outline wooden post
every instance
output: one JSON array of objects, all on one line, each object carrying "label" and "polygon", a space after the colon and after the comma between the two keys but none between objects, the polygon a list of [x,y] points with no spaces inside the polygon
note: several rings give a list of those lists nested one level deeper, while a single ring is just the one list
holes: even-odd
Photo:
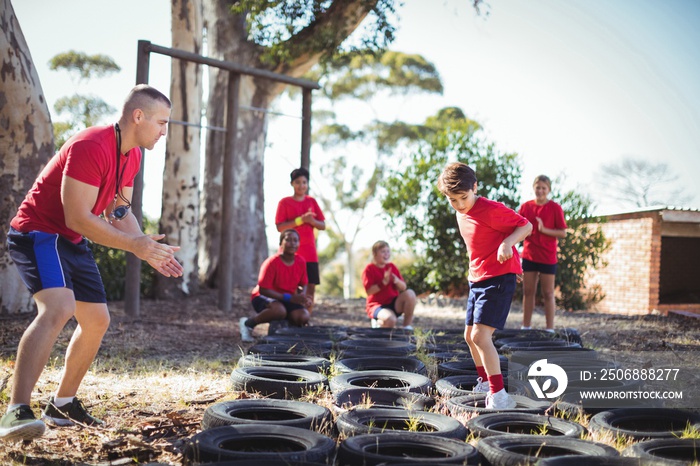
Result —
[{"label": "wooden post", "polygon": [[305,168],[309,171],[310,165],[311,130],[311,121],[312,113],[311,109],[312,91],[310,88],[303,88],[302,99],[302,125],[301,148],[301,167]]}]

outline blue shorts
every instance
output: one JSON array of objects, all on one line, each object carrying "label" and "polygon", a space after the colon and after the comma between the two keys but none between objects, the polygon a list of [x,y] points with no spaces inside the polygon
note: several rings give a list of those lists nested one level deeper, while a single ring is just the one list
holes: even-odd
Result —
[{"label": "blue shorts", "polygon": [[488,279],[478,282],[470,282],[470,290],[467,305],[465,325],[470,326],[477,323],[500,329],[504,328],[512,301],[516,286],[516,274],[507,274]]},{"label": "blue shorts", "polygon": [[391,311],[397,316],[401,315],[396,311],[395,307],[398,297],[396,297],[389,304],[378,306],[380,307],[375,308],[372,314],[372,318],[377,319],[377,317],[379,313],[382,309],[386,309]]},{"label": "blue shorts", "polygon": [[296,303],[281,301],[273,299],[263,295],[259,295],[252,299],[251,303],[256,313],[259,313],[268,308],[272,302],[278,302],[282,304],[285,308],[287,312],[287,316],[292,311],[300,309],[304,309],[304,306]]},{"label": "blue shorts", "polygon": [[76,301],[92,303],[106,303],[106,295],[102,279],[92,253],[85,238],[79,243],[75,244],[57,234],[50,234],[38,231],[23,233],[10,227],[7,237],[7,242],[9,254],[18,269],[20,276],[32,295],[44,289],[57,288],[68,288],[72,290]]},{"label": "blue shorts", "polygon": [[530,261],[523,258],[522,261],[522,267],[524,272],[538,272],[544,274],[550,274],[555,275],[557,268],[557,264],[546,264]]}]

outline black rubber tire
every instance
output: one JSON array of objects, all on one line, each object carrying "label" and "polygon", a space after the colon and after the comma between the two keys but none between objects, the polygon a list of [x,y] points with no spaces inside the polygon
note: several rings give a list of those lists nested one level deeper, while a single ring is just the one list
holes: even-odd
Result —
[{"label": "black rubber tire", "polygon": [[432,385],[431,379],[423,375],[399,371],[381,370],[375,371],[362,371],[343,374],[338,375],[332,378],[329,383],[331,391],[335,394],[343,390],[351,388],[373,388],[394,390],[417,393],[428,393]]},{"label": "black rubber tire", "polygon": [[622,408],[599,412],[590,419],[589,428],[592,432],[611,432],[614,436],[623,435],[635,440],[661,438],[679,438],[683,432],[689,426],[695,429],[700,429],[700,414],[678,409],[664,409]]},{"label": "black rubber tire", "polygon": [[[552,436],[561,437],[580,438],[586,433],[586,429],[581,425],[575,422],[559,418],[539,414],[507,412],[489,413],[481,414],[470,419],[465,424],[471,433],[483,438],[497,435],[516,434]],[[546,427],[546,432],[539,432]]]},{"label": "black rubber tire", "polygon": [[448,398],[445,404],[452,415],[471,413],[480,414],[500,412],[511,412],[537,414],[544,414],[546,410],[551,407],[551,403],[534,400],[525,396],[519,395],[510,395],[516,403],[516,408],[500,410],[485,409],[486,393],[476,393],[474,394]]},{"label": "black rubber tire", "polygon": [[474,394],[473,392],[473,388],[477,383],[477,376],[473,375],[458,375],[454,376],[450,376],[441,378],[436,381],[435,387],[439,394],[445,397],[454,397]]},{"label": "black rubber tire", "polygon": [[510,353],[508,357],[510,361],[528,366],[533,362],[532,352],[540,352],[546,354],[549,361],[549,357],[555,358],[561,356],[575,357],[579,352],[586,352],[580,356],[590,359],[593,359],[597,357],[597,353],[595,350],[588,348],[561,346],[563,347],[551,347],[543,348],[539,347],[527,348],[520,348],[516,351]]},{"label": "black rubber tire", "polygon": [[339,360],[334,364],[335,369],[341,373],[346,373],[356,371],[379,370],[392,370],[415,373],[425,375],[427,374],[427,369],[424,363],[414,357],[366,357],[362,358],[347,358]]},{"label": "black rubber tire", "polygon": [[370,338],[379,337],[387,339],[400,338],[407,335],[409,336],[413,334],[413,331],[408,331],[402,328],[383,328],[359,327],[348,327],[346,330],[349,336],[356,335],[363,335]]},{"label": "black rubber tire", "polygon": [[323,326],[308,326],[306,327],[289,327],[277,329],[272,335],[296,336],[301,338],[310,337],[315,337],[324,338],[333,341],[338,341],[347,338],[348,334],[343,327]]},{"label": "black rubber tire", "polygon": [[348,339],[339,342],[338,347],[339,351],[356,351],[358,350],[365,351],[365,356],[368,354],[374,354],[378,352],[384,355],[408,355],[416,350],[415,345],[407,341],[392,340],[388,340],[376,338],[364,338],[362,339]]},{"label": "black rubber tire", "polygon": [[666,466],[686,465],[697,464],[698,458],[700,458],[700,439],[668,439],[655,439],[634,443],[623,451],[622,455],[640,458],[651,462],[655,465]]},{"label": "black rubber tire", "polygon": [[337,406],[346,409],[356,406],[370,408],[383,408],[419,410],[426,410],[432,408],[436,403],[435,399],[429,396],[418,393],[402,392],[393,390],[366,388],[350,388],[342,391],[334,395],[334,401]]},{"label": "black rubber tire", "polygon": [[503,338],[498,339],[493,342],[497,349],[504,345],[512,343],[528,343],[528,346],[534,346],[530,343],[539,342],[546,342],[553,341],[566,342],[566,340],[555,337],[554,334],[547,334],[549,335],[525,336],[515,336]]},{"label": "black rubber tire", "polygon": [[562,340],[540,340],[536,341],[527,341],[511,342],[503,345],[498,349],[500,353],[506,353],[523,350],[536,351],[556,350],[560,348],[577,349],[582,347],[577,343],[572,343]]},{"label": "black rubber tire", "polygon": [[266,366],[256,367],[239,367],[233,370],[231,376],[233,389],[253,393],[257,392],[266,397],[278,399],[300,398],[304,393],[322,389],[327,383],[327,378],[323,375],[315,372],[289,368]]},{"label": "black rubber tire", "polygon": [[[477,444],[477,448],[483,457],[493,466],[519,466],[533,464],[540,458],[563,456],[582,455],[607,456],[619,456],[617,450],[610,446],[604,444],[566,437],[560,437],[511,434],[513,435],[499,435],[480,439]],[[572,464],[576,463],[572,458]]]},{"label": "black rubber tire", "polygon": [[183,452],[186,465],[227,460],[243,459],[264,461],[271,460],[281,460],[291,462],[312,462],[327,463],[332,460],[335,449],[335,441],[328,437],[312,431],[294,427],[250,424],[248,425],[223,426],[205,430],[191,437],[187,442]]},{"label": "black rubber tire", "polygon": [[440,363],[450,361],[457,361],[465,359],[466,360],[472,359],[471,354],[467,352],[453,351],[439,351],[437,352],[431,352],[427,354],[428,357],[434,359],[436,363]]},{"label": "black rubber tire", "polygon": [[[452,361],[439,363],[437,367],[438,377],[446,377],[456,375],[471,375],[476,373],[476,363],[471,359],[465,359],[467,360]],[[509,362],[507,358],[500,358],[500,369],[505,378],[509,368]]]},{"label": "black rubber tire", "polygon": [[338,452],[336,465],[341,466],[374,466],[382,464],[418,464],[422,465],[447,464],[474,465],[478,464],[479,456],[477,450],[468,443],[453,439],[410,432],[400,433],[367,434],[350,437],[341,442]]},{"label": "black rubber tire", "polygon": [[371,332],[367,333],[358,333],[350,334],[347,339],[352,341],[353,340],[357,340],[380,339],[386,341],[394,341],[399,342],[410,343],[412,339],[412,335],[407,333],[395,332],[386,333],[382,332]]},{"label": "black rubber tire", "polygon": [[330,360],[316,356],[287,354],[248,354],[241,357],[238,361],[238,367],[250,367],[265,366],[282,367],[321,372],[326,372],[331,368],[331,364]]},{"label": "black rubber tire", "polygon": [[303,351],[306,350],[310,351],[325,350],[331,350],[333,347],[333,341],[323,338],[308,337],[304,338],[300,338],[296,336],[284,335],[272,335],[264,338],[259,341],[259,344],[281,344],[289,346],[291,348],[299,348]]},{"label": "black rubber tire", "polygon": [[284,343],[257,343],[248,348],[248,354],[288,354],[311,355],[326,358],[330,357],[332,350],[319,347],[315,347],[311,345],[291,345]]},{"label": "black rubber tire", "polygon": [[414,424],[418,432],[427,435],[465,440],[468,432],[464,425],[452,417],[437,413],[422,411],[414,411],[399,409],[387,409],[374,408],[370,409],[357,409],[341,413],[336,420],[336,427],[341,437],[346,437],[371,433],[381,433],[394,431],[407,432],[410,425]]},{"label": "black rubber tire", "polygon": [[203,414],[202,427],[206,429],[227,425],[247,424],[280,425],[302,428],[319,432],[331,433],[333,423],[332,414],[328,408],[312,403],[297,401],[270,399],[241,399],[216,403],[208,407]]},{"label": "black rubber tire", "polygon": [[565,456],[543,459],[537,462],[537,466],[570,466],[574,464],[589,466],[655,466],[660,464],[638,458],[615,456],[604,456],[580,455],[578,456]]}]

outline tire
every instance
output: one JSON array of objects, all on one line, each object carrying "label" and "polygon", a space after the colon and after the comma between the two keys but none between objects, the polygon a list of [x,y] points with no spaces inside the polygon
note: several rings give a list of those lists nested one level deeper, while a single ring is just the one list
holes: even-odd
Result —
[{"label": "tire", "polygon": [[332,459],[335,448],[335,443],[331,438],[309,430],[294,427],[250,424],[248,425],[223,426],[205,430],[193,436],[186,442],[183,452],[185,465],[236,459],[259,460],[263,465],[268,461],[282,461],[302,463],[311,462],[327,463]]},{"label": "tire", "polygon": [[423,375],[399,371],[381,370],[374,370],[372,371],[361,371],[337,375],[330,380],[330,389],[335,394],[343,390],[350,388],[375,388],[417,393],[427,393],[432,385],[431,380],[427,377]]},{"label": "tire", "polygon": [[640,458],[646,461],[653,462],[654,465],[667,466],[686,465],[697,464],[698,458],[700,458],[700,439],[669,439],[656,439],[639,442],[631,445],[623,451],[623,455]]},{"label": "tire", "polygon": [[413,411],[398,409],[386,409],[374,408],[372,409],[357,409],[341,413],[336,420],[336,427],[342,438],[343,437],[372,433],[376,434],[395,431],[404,432],[409,431],[409,428],[416,428],[417,432],[427,435],[458,439],[464,441],[467,436],[467,429],[457,420],[451,417],[436,413],[421,411]]},{"label": "tire", "polygon": [[587,466],[658,466],[660,463],[645,461],[640,458],[625,457],[617,456],[604,456],[581,455],[577,456],[563,456],[543,459],[537,462],[537,466],[570,466],[573,464],[579,464]]},{"label": "tire", "polygon": [[329,357],[332,351],[330,349],[326,349],[309,345],[291,345],[284,343],[256,343],[248,349],[248,354],[286,354],[309,355],[327,358]]},{"label": "tire", "polygon": [[397,338],[401,338],[412,335],[413,331],[407,331],[402,328],[372,328],[368,326],[366,327],[351,327],[347,328],[347,332],[350,337],[354,335],[363,335],[370,338],[377,337],[388,339]]},{"label": "tire", "polygon": [[453,351],[439,351],[437,352],[432,352],[427,354],[428,357],[434,359],[438,364],[443,362],[452,361],[467,360],[472,359],[471,354],[467,352]]},{"label": "tire", "polygon": [[356,371],[379,370],[392,370],[415,373],[423,375],[427,375],[427,370],[424,363],[414,357],[366,357],[362,358],[348,358],[337,361],[334,366],[336,370],[342,373],[346,373]]},{"label": "tire", "polygon": [[700,430],[700,415],[687,411],[676,409],[645,409],[623,408],[604,411],[594,415],[590,420],[589,429],[593,432],[611,432],[616,437],[620,435],[627,436],[635,440],[661,438],[680,438],[683,431],[689,427]]},{"label": "tire", "polygon": [[338,452],[337,461],[337,466],[375,466],[381,464],[444,464],[477,465],[479,459],[477,450],[466,442],[453,439],[410,432],[402,433],[367,434],[350,437],[341,442]]},{"label": "tire", "polygon": [[333,341],[338,341],[347,338],[348,334],[343,327],[325,326],[315,326],[311,327],[307,326],[308,327],[294,327],[280,328],[271,335],[290,336],[295,336],[301,338],[312,337],[317,338],[315,337],[324,338]]},{"label": "tire", "polygon": [[240,367],[233,370],[231,376],[233,389],[250,392],[258,392],[264,396],[277,399],[294,398],[300,398],[305,392],[322,389],[327,384],[327,378],[323,375],[315,372],[289,368],[264,366],[256,367]]},{"label": "tire", "polygon": [[271,335],[273,336],[268,336],[260,340],[260,344],[280,344],[287,345],[291,348],[299,347],[302,351],[308,348],[309,351],[315,351],[319,349],[324,350],[331,350],[333,347],[333,342],[327,339],[311,337],[300,338],[295,336],[277,335]]},{"label": "tire", "polygon": [[[476,447],[483,457],[493,466],[519,466],[533,464],[540,458],[562,456],[583,455],[606,456],[618,456],[619,454],[614,448],[604,444],[565,437],[560,437],[511,434],[513,435],[499,435],[480,439]],[[572,458],[572,464],[577,463]]]},{"label": "tire", "polygon": [[473,394],[473,388],[477,383],[477,376],[467,375],[458,375],[454,376],[450,376],[438,379],[435,384],[435,387],[440,395],[450,398],[458,396],[471,395]]},{"label": "tire", "polygon": [[325,372],[329,370],[331,366],[331,362],[327,359],[316,356],[287,354],[248,354],[241,357],[238,361],[238,367],[250,367],[265,366],[282,367],[319,372]]},{"label": "tire", "polygon": [[208,407],[203,414],[202,427],[206,429],[227,425],[248,424],[279,425],[302,428],[319,432],[325,431],[330,433],[333,421],[331,413],[329,409],[313,403],[271,399],[242,399],[238,400],[216,403]]},{"label": "tire", "polygon": [[[392,341],[410,343],[411,341],[411,334],[406,333],[392,332],[388,333],[381,332],[358,333],[350,334],[347,339],[352,341],[353,340],[379,339],[387,341]],[[376,330],[381,330],[379,329],[373,329]]]},{"label": "tire", "polygon": [[[445,377],[455,375],[471,375],[472,373],[476,373],[476,364],[473,359],[467,359],[465,360],[452,361],[439,363],[437,368],[438,372],[438,377]],[[507,358],[501,356],[500,361],[500,369],[505,378],[509,368],[509,362]]]},{"label": "tire", "polygon": [[346,409],[357,406],[368,408],[392,408],[416,410],[424,410],[432,408],[436,403],[435,399],[429,396],[418,393],[403,392],[392,390],[365,388],[352,388],[341,391],[334,396],[334,401],[337,406]]},{"label": "tire", "polygon": [[483,414],[501,412],[511,412],[537,414],[544,414],[546,410],[551,407],[551,403],[537,401],[521,395],[510,395],[516,403],[516,407],[511,409],[501,410],[485,409],[486,393],[476,393],[471,395],[467,395],[449,398],[446,403],[446,407],[453,415],[469,413]]},{"label": "tire", "polygon": [[406,355],[414,352],[416,348],[414,344],[406,341],[388,340],[376,338],[365,338],[361,339],[351,339],[340,341],[337,348],[341,351],[351,350],[354,351],[361,350],[365,352],[365,356],[369,354],[381,353],[385,355]]},{"label": "tire", "polygon": [[[521,350],[540,351],[545,351],[564,347],[565,348],[581,348],[581,345],[576,343],[572,343],[562,340],[539,340],[535,341],[523,341],[506,343],[499,348],[499,352],[512,352]],[[537,350],[532,348],[538,348]]]},{"label": "tire", "polygon": [[580,438],[586,433],[586,429],[577,423],[559,418],[537,414],[509,412],[505,413],[486,413],[472,418],[465,423],[470,432],[482,438],[498,435],[516,434],[569,437],[570,438]]},{"label": "tire", "polygon": [[[555,358],[564,356],[571,357],[581,356],[587,359],[593,359],[597,357],[597,353],[595,350],[588,348],[563,346],[561,347],[551,347],[543,348],[539,347],[529,348],[519,348],[517,351],[510,353],[508,357],[511,362],[514,362],[528,366],[533,362],[534,362],[532,352],[540,352],[547,355],[546,356],[549,361],[549,357]],[[585,352],[583,355],[577,355],[581,352]]]}]

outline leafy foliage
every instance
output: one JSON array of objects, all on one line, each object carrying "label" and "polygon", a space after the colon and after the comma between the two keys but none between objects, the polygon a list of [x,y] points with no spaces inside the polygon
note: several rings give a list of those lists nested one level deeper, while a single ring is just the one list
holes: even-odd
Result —
[{"label": "leafy foliage", "polygon": [[[106,292],[108,301],[118,301],[124,299],[124,292],[126,273],[126,251],[111,248],[95,243],[90,242],[90,246],[99,269]],[[144,261],[141,264],[141,295],[147,298],[151,298],[155,297],[155,275],[157,272]],[[143,223],[144,233],[157,233],[158,223],[144,216]]]},{"label": "leafy foliage", "polygon": [[54,71],[61,69],[67,71],[71,74],[78,76],[79,79],[87,79],[97,77],[104,77],[120,71],[122,69],[115,63],[111,57],[102,54],[88,55],[83,52],[70,51],[58,54],[51,58],[49,62],[49,68]]},{"label": "leafy foliage", "polygon": [[480,124],[468,119],[458,108],[449,108],[426,120],[426,127],[432,129],[432,134],[393,171],[385,184],[387,193],[382,202],[388,222],[397,230],[401,230],[406,241],[416,255],[416,262],[402,273],[411,287],[418,292],[439,291],[461,294],[466,291],[468,264],[467,250],[459,233],[454,212],[436,187],[437,176],[448,162],[459,161],[466,163],[475,169],[479,183],[479,193],[490,199],[501,202],[512,208],[516,208],[518,203],[517,191],[520,180],[520,162],[517,154],[500,153],[480,135]]},{"label": "leafy foliage", "polygon": [[564,211],[567,223],[567,236],[559,241],[558,264],[556,278],[556,285],[559,289],[558,304],[567,310],[576,310],[585,309],[591,304],[601,301],[604,297],[600,289],[594,289],[584,296],[585,274],[587,269],[605,265],[602,260],[602,255],[610,244],[603,234],[602,230],[588,225],[588,220],[591,216],[592,202],[589,197],[572,191],[560,194],[553,191],[552,199],[559,203]]}]

